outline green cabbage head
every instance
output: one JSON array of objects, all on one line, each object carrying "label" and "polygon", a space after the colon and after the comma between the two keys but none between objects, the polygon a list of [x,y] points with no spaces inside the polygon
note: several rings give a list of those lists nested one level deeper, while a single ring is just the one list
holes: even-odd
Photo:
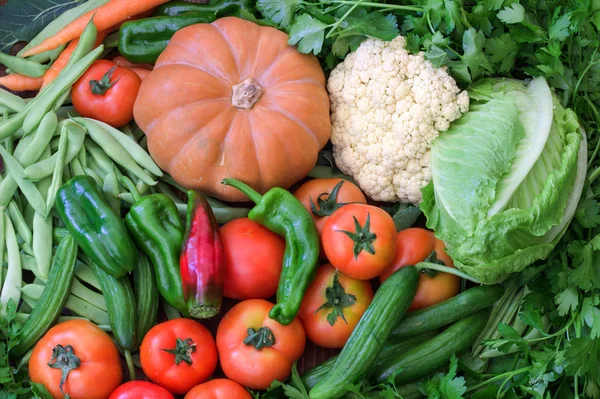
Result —
[{"label": "green cabbage head", "polygon": [[585,136],[573,111],[562,106],[543,78],[536,78],[528,83],[510,79],[489,79],[479,82],[470,88],[471,106],[469,111],[458,120],[434,142],[431,152],[432,182],[423,189],[422,209],[427,218],[427,227],[435,231],[436,236],[444,241],[457,268],[486,284],[502,281],[512,273],[521,271],[530,264],[547,256],[561,238],[574,214],[584,185],[587,159],[587,146]]}]

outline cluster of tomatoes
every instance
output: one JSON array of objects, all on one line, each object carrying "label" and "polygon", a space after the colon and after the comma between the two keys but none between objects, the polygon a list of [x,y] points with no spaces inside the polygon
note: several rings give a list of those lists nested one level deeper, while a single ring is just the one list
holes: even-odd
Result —
[{"label": "cluster of tomatoes", "polygon": [[[294,362],[303,355],[307,339],[317,345],[328,348],[342,348],[373,299],[373,283],[382,282],[400,267],[416,264],[435,255],[435,260],[452,267],[452,261],[445,252],[443,242],[435,238],[431,231],[420,228],[410,228],[397,232],[393,218],[382,209],[368,204],[361,190],[353,183],[334,178],[310,180],[293,192],[314,217],[320,237],[322,265],[304,296],[298,315],[291,324],[283,326],[267,316],[274,304],[267,300],[273,297],[277,290],[285,247],[284,239],[257,223],[246,218],[236,219],[221,227],[226,269],[224,296],[240,301],[220,320],[215,339],[205,325],[191,319],[179,318],[155,325],[144,337],[140,349],[140,362],[144,373],[152,382],[133,381],[119,386],[122,380],[122,370],[117,349],[108,335],[90,322],[79,320],[62,323],[51,329],[35,348],[30,363],[30,374],[33,381],[43,383],[56,397],[60,397],[60,371],[45,367],[58,343],[70,342],[81,363],[65,380],[63,389],[73,397],[127,399],[146,397],[171,398],[175,395],[186,395],[185,399],[232,398],[252,398],[246,389],[264,390],[275,380],[285,380],[290,374]],[[417,293],[409,310],[425,308],[454,296],[459,292],[460,279],[455,275],[443,273],[432,274],[422,273]],[[227,378],[208,381],[215,372],[218,363]],[[326,198],[334,191],[336,199],[327,204],[316,200]],[[319,212],[318,205],[330,207],[329,212]],[[89,386],[98,386],[92,395]]]}]

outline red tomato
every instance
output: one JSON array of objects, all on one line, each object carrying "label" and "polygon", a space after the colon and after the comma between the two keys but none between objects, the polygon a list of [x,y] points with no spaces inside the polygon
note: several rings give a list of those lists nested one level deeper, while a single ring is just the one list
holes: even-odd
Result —
[{"label": "red tomato", "polygon": [[391,216],[383,210],[375,206],[360,204],[350,204],[340,208],[331,215],[324,225],[322,236],[323,247],[327,258],[333,266],[341,271],[346,275],[356,279],[367,280],[377,276],[392,264],[396,249],[395,243],[396,235],[395,225]]},{"label": "red tomato", "polygon": [[173,393],[179,395],[187,393],[194,386],[209,379],[214,372],[217,364],[217,352],[215,342],[208,329],[201,324],[191,319],[180,318],[171,320],[154,326],[145,336],[140,347],[140,359],[143,371],[152,381]]},{"label": "red tomato", "polygon": [[140,77],[134,72],[107,60],[96,60],[73,86],[71,94],[73,104],[78,113],[85,117],[96,119],[115,127],[120,127],[133,120],[133,107],[141,82]]},{"label": "red tomato", "polygon": [[225,257],[224,297],[239,299],[267,299],[276,293],[280,276],[285,246],[285,240],[258,223],[245,218],[239,218],[231,221],[221,227],[221,233]]},{"label": "red tomato", "polygon": [[164,388],[146,381],[130,381],[120,386],[110,395],[109,399],[174,399],[174,396]]},{"label": "red tomato", "polygon": [[228,378],[252,389],[259,390],[267,389],[274,380],[283,381],[290,375],[293,363],[303,355],[306,342],[305,332],[299,319],[295,318],[290,325],[285,326],[269,318],[268,314],[274,305],[266,300],[258,299],[242,301],[236,305],[224,316],[219,325],[217,333],[217,345],[221,367]]},{"label": "red tomato", "polygon": [[[357,280],[341,274],[329,264],[320,267],[315,278],[305,294],[298,316],[301,320],[309,340],[317,345],[328,348],[342,348],[346,342],[362,316],[373,299],[373,291],[369,281]],[[333,319],[333,326],[328,320]]]},{"label": "red tomato", "polygon": [[234,381],[226,379],[215,379],[199,385],[188,392],[184,399],[252,399],[252,397],[248,391],[241,385]]},{"label": "red tomato", "polygon": [[[443,261],[446,266],[453,266],[453,260],[446,254],[444,243],[435,237],[433,232],[422,228],[411,228],[400,231],[397,235],[396,244],[396,254],[393,262],[391,266],[381,274],[380,279],[381,282],[385,281],[393,272],[404,266],[410,265],[414,265],[425,260],[435,251],[437,259]],[[426,273],[421,273],[419,285],[414,299],[409,308],[410,311],[424,308],[438,303],[448,299],[458,294],[460,290],[460,278],[455,275],[447,273],[438,273],[431,277]]]},{"label": "red tomato", "polygon": [[[79,360],[80,364],[72,368],[67,375],[63,385],[62,390],[73,399],[107,399],[114,389],[118,387],[122,380],[122,370],[118,351],[111,337],[91,322],[83,320],[71,320],[52,327],[35,346],[28,365],[30,378],[33,382],[43,384],[52,395],[56,399],[65,397],[61,389],[61,369],[48,366],[49,362],[56,366],[63,362],[75,362]],[[59,356],[53,359],[53,351],[61,352]]]},{"label": "red tomato", "polygon": [[[366,198],[358,186],[349,181],[339,178],[319,178],[310,180],[303,184],[294,192],[294,196],[302,203],[312,216],[318,228],[319,234],[321,234],[326,221],[332,213],[344,204],[351,203],[367,203]],[[313,210],[313,203],[315,206]]]}]

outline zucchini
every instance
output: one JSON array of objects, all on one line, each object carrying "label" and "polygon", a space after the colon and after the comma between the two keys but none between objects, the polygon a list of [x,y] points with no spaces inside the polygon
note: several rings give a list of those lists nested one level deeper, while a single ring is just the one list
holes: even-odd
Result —
[{"label": "zucchini", "polygon": [[102,292],[105,298],[109,320],[109,324],[116,343],[123,350],[130,351],[136,348],[137,333],[136,314],[136,306],[134,294],[131,284],[127,275],[117,278],[111,275],[86,256],[82,255],[82,259],[93,271],[101,287]]},{"label": "zucchini", "polygon": [[355,382],[365,377],[374,364],[390,334],[397,320],[401,319],[413,300],[418,286],[419,278],[419,272],[415,267],[407,266],[396,271],[385,281],[377,291],[374,298],[352,333],[335,362],[330,373],[310,390],[310,399],[321,399],[338,398],[346,392],[345,385]]},{"label": "zucchini", "polygon": [[373,371],[372,380],[376,383],[383,383],[399,369],[403,370],[395,376],[395,384],[405,384],[416,380],[449,363],[451,355],[462,353],[472,345],[487,323],[490,312],[486,309],[465,318],[453,324],[440,334],[407,352],[399,354],[389,360]]},{"label": "zucchini", "polygon": [[[374,363],[375,368],[382,364],[399,353],[407,351],[435,336],[437,331],[430,331],[406,339],[400,342],[396,343],[387,342],[377,357]],[[336,355],[306,371],[301,377],[302,380],[305,387],[310,390],[321,380],[325,378],[330,372],[337,359],[337,355]]]},{"label": "zucchini", "polygon": [[156,324],[159,301],[159,295],[155,280],[153,268],[149,260],[145,254],[141,253],[138,262],[138,267],[133,271],[135,299],[136,299],[138,321],[137,326],[137,346],[139,346],[143,338],[150,329]]},{"label": "zucchini", "polygon": [[61,313],[69,295],[71,286],[74,276],[78,250],[78,246],[72,236],[68,235],[63,238],[58,247],[52,262],[45,287],[39,299],[36,303],[30,315],[27,319],[19,332],[18,336],[19,344],[10,350],[10,355],[16,357],[23,357],[42,337],[50,328],[57,319]]},{"label": "zucchini", "polygon": [[407,314],[396,326],[393,330],[390,337],[390,341],[396,341],[401,340],[409,336],[440,328],[445,326],[486,308],[490,307],[500,299],[504,293],[504,287],[501,285],[482,285],[466,290],[454,297],[424,309]]}]

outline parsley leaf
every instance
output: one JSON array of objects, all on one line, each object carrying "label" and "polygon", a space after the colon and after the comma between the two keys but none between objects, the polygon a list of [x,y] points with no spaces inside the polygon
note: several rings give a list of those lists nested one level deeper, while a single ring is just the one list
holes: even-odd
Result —
[{"label": "parsley leaf", "polygon": [[521,46],[515,42],[511,35],[509,33],[505,33],[499,36],[487,39],[485,45],[485,53],[489,56],[491,63],[499,64],[498,68],[499,72],[509,72],[514,67],[515,61]]},{"label": "parsley leaf", "polygon": [[303,53],[312,53],[317,54],[321,52],[323,46],[324,36],[324,32],[328,25],[318,20],[307,14],[302,14],[296,18],[296,22],[291,26],[289,44],[293,45],[298,44],[298,50]]},{"label": "parsley leaf", "polygon": [[271,20],[284,28],[288,27],[293,21],[295,13],[301,2],[300,0],[258,0],[256,3],[256,7],[264,17]]},{"label": "parsley leaf", "polygon": [[450,360],[450,365],[449,370],[445,375],[441,374],[437,374],[424,384],[424,389],[430,399],[462,399],[467,389],[464,377],[457,377],[458,360],[456,356],[453,354]]},{"label": "parsley leaf", "polygon": [[574,287],[569,287],[556,295],[555,298],[556,305],[558,306],[558,315],[564,316],[571,312],[575,311],[577,309],[579,302],[579,297],[577,289]]},{"label": "parsley leaf", "polygon": [[568,248],[569,253],[573,255],[573,265],[575,269],[570,274],[569,281],[585,291],[589,291],[595,288],[600,288],[600,234],[587,243],[580,241],[574,241]]},{"label": "parsley leaf", "polygon": [[525,19],[525,9],[521,4],[517,3],[513,3],[511,6],[507,6],[502,10],[498,12],[497,16],[499,20],[507,24],[514,24],[523,22]]},{"label": "parsley leaf", "polygon": [[553,20],[548,30],[550,40],[557,40],[562,41],[569,37],[571,33],[570,31],[571,21],[571,13],[565,13],[561,15],[561,7],[556,7],[553,17]]},{"label": "parsley leaf", "polygon": [[565,369],[568,374],[572,376],[578,375],[582,376],[588,373],[595,382],[600,382],[600,340],[596,339],[583,338],[575,338],[571,339],[565,351]]}]

